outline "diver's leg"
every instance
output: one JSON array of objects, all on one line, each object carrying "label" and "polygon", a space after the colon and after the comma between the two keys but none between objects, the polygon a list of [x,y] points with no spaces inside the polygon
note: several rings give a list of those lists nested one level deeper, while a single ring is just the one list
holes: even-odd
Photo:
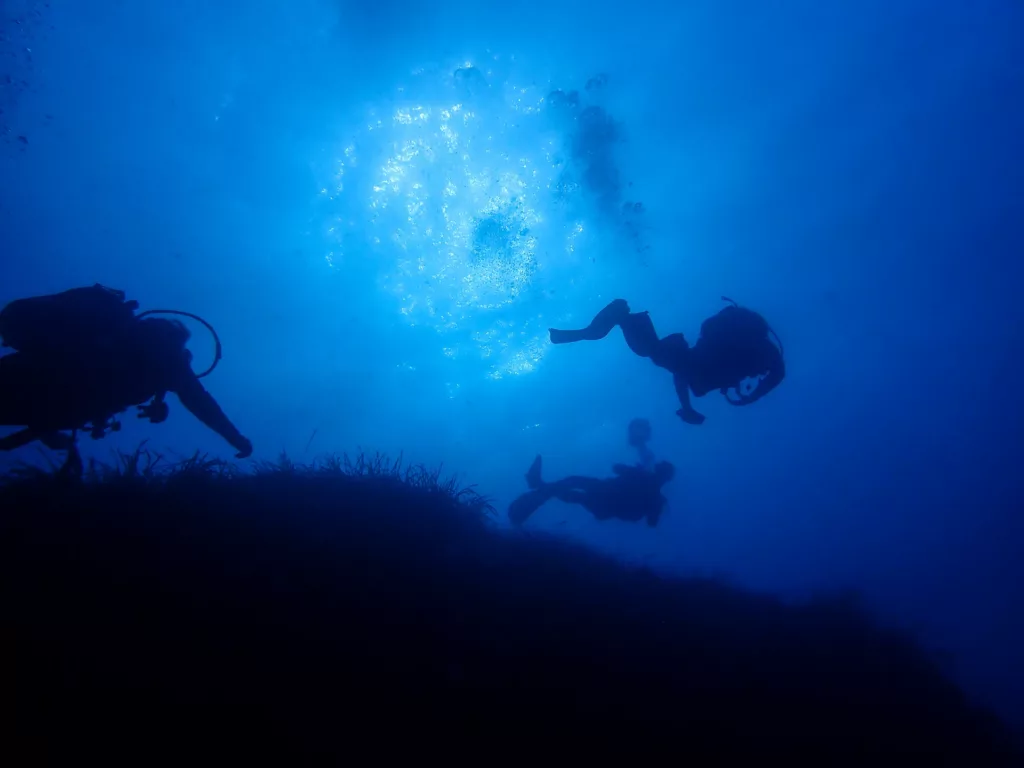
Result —
[{"label": "diver's leg", "polygon": [[66,377],[67,384],[55,366],[26,359],[21,352],[0,356],[0,425],[15,427],[55,423],[61,423],[67,407],[66,389],[70,386],[72,395],[77,382],[73,376]]},{"label": "diver's leg", "polygon": [[84,469],[83,463],[76,444],[73,440],[67,450],[67,457],[65,463],[59,471],[60,475],[66,477],[73,477],[80,478],[83,473]]},{"label": "diver's leg", "polygon": [[587,494],[580,490],[565,490],[555,495],[557,499],[566,503],[584,506],[587,500]]},{"label": "diver's leg", "polygon": [[569,476],[562,479],[546,485],[547,489],[552,496],[568,503],[580,503],[580,497],[600,492],[603,483],[600,479],[583,476]]},{"label": "diver's leg", "polygon": [[601,310],[590,324],[585,328],[577,330],[562,330],[551,328],[549,330],[550,339],[553,344],[569,343],[586,340],[598,340],[603,338],[624,318],[629,315],[629,307],[624,299],[616,299]]},{"label": "diver's leg", "polygon": [[58,432],[46,432],[39,436],[40,441],[50,449],[56,451],[67,451],[66,460],[59,473],[63,476],[71,476],[80,477],[84,469],[82,460],[77,446],[76,433],[74,432],[70,435]]},{"label": "diver's leg", "polygon": [[536,490],[543,487],[544,483],[542,479],[542,457],[537,455],[525,477],[528,487],[532,490]]},{"label": "diver's leg", "polygon": [[619,323],[627,344],[636,355],[651,359],[654,364],[673,373],[684,370],[688,362],[689,345],[682,333],[674,333],[659,339],[648,312],[632,313]]},{"label": "diver's leg", "polygon": [[620,327],[627,344],[636,355],[654,360],[658,357],[660,341],[648,312],[630,313],[619,322]]},{"label": "diver's leg", "polygon": [[26,428],[0,439],[0,451],[14,450],[37,440],[52,450],[58,451],[63,450],[67,451],[66,460],[60,471],[60,475],[68,475],[81,476],[83,469],[83,463],[73,435],[67,435],[59,432],[51,431],[44,432],[31,428]]},{"label": "diver's leg", "polygon": [[55,432],[46,432],[38,434],[38,439],[47,447],[54,451],[65,450],[71,450],[75,445],[75,436],[53,431]]},{"label": "diver's leg", "polygon": [[5,451],[14,450],[24,446],[42,437],[39,432],[31,428],[25,428],[0,439],[0,451]]},{"label": "diver's leg", "polygon": [[603,481],[592,478],[585,478],[576,477],[565,479],[577,482],[582,487],[576,488],[564,488],[553,496],[562,502],[580,506],[587,510],[599,521],[606,520],[615,515],[609,514],[606,498],[602,494],[603,490],[602,485]]}]

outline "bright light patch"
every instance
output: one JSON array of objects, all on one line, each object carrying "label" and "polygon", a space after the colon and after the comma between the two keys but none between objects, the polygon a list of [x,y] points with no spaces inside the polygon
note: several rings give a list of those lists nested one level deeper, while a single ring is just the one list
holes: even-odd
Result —
[{"label": "bright light patch", "polygon": [[492,379],[535,371],[547,346],[546,329],[538,314],[539,303],[547,297],[543,278],[553,270],[563,275],[585,226],[565,213],[566,190],[560,181],[563,138],[539,114],[547,87],[514,82],[514,78],[481,71],[465,63],[440,68],[440,74],[418,69],[414,82],[402,88],[393,103],[379,105],[340,151],[330,184],[320,191],[332,205],[329,263],[342,269],[347,259],[375,258],[381,268],[381,286],[394,303],[396,312],[411,325],[427,325],[446,337],[438,343],[438,354],[455,359],[470,353],[489,367]]}]

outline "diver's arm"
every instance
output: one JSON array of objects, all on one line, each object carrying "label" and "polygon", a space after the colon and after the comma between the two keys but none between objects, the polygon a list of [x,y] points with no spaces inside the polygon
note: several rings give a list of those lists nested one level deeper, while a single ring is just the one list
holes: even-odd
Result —
[{"label": "diver's arm", "polygon": [[676,412],[679,417],[689,424],[698,425],[704,423],[705,417],[693,408],[690,401],[690,392],[689,385],[685,377],[680,372],[673,372],[673,381],[677,395],[682,407]]},{"label": "diver's arm", "polygon": [[155,394],[149,404],[137,406],[138,412],[137,418],[148,418],[152,424],[159,424],[165,422],[169,415],[169,408],[165,402],[166,392],[162,391]]},{"label": "diver's arm", "polygon": [[185,407],[204,424],[221,436],[238,451],[237,458],[245,458],[252,454],[252,444],[237,429],[227,417],[214,399],[205,389],[190,369],[178,376],[175,386],[171,388]]}]

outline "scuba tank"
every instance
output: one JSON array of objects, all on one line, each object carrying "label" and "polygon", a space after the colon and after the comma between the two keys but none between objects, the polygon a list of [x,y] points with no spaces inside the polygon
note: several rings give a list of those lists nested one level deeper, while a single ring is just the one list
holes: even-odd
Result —
[{"label": "scuba tank", "polygon": [[701,335],[714,340],[738,333],[751,339],[765,337],[770,338],[779,350],[780,356],[784,356],[784,350],[781,340],[762,315],[739,304],[730,298],[722,296],[722,300],[731,305],[702,323]]},{"label": "scuba tank", "polygon": [[0,345],[28,355],[60,355],[66,351],[109,346],[116,343],[116,339],[132,323],[150,315],[167,314],[188,317],[204,325],[213,337],[215,348],[213,363],[196,378],[208,376],[215,369],[222,357],[222,343],[214,327],[200,316],[177,310],[154,309],[135,314],[140,304],[134,300],[126,300],[125,292],[96,284],[94,286],[70,289],[59,293],[13,300],[0,311]]},{"label": "scuba tank", "polygon": [[76,288],[55,294],[19,299],[11,302],[0,311],[0,343],[19,352],[35,355],[57,352],[111,338],[119,333],[133,318],[139,302],[125,300],[125,293],[97,284],[87,288]]},{"label": "scuba tank", "polygon": [[[722,296],[722,300],[728,302],[731,306],[726,308],[702,325],[702,336],[706,325],[714,328],[712,335],[719,334],[721,339],[727,339],[730,335],[744,338],[747,343],[760,344],[763,339],[768,339],[778,348],[779,360],[784,362],[784,348],[781,340],[761,314],[739,305],[730,298]],[[766,371],[759,374],[750,374],[746,378],[756,378],[756,383],[748,391],[744,392],[742,379],[738,380],[733,386],[720,388],[720,392],[731,405],[744,405],[754,402],[767,392],[760,392],[765,380]],[[767,385],[770,392],[779,381],[775,381]],[[733,389],[737,392],[735,398],[730,394]],[[740,349],[744,348],[747,344],[741,344]]]}]

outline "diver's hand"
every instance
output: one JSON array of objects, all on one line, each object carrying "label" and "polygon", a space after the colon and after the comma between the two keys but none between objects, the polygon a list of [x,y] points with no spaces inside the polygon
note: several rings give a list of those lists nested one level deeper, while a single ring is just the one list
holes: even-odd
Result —
[{"label": "diver's hand", "polygon": [[157,424],[161,423],[167,419],[169,414],[169,407],[164,401],[156,401],[144,406],[137,406],[139,411],[138,418],[148,418],[152,424]]},{"label": "diver's hand", "polygon": [[679,408],[676,412],[679,417],[685,422],[692,425],[699,425],[703,424],[705,420],[705,416],[701,414],[692,408],[687,409]]},{"label": "diver's hand", "polygon": [[247,438],[241,437],[233,443],[233,447],[238,451],[235,458],[242,459],[248,458],[253,453],[253,447],[251,442]]}]

